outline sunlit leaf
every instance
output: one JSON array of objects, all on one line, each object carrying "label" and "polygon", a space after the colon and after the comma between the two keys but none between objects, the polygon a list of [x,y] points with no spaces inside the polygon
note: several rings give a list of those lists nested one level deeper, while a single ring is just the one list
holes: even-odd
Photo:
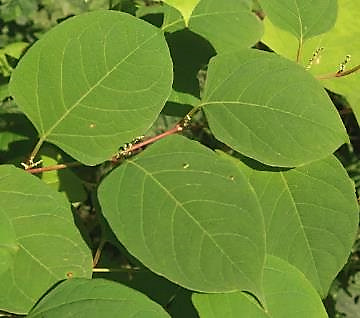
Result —
[{"label": "sunlit leaf", "polygon": [[185,25],[187,26],[192,13],[199,2],[201,0],[164,0],[164,2],[180,11],[185,21]]},{"label": "sunlit leaf", "polygon": [[315,1],[309,0],[259,0],[260,3],[269,19],[277,26],[293,34],[301,42],[316,35],[329,31],[334,24],[337,16],[337,0],[319,0]]},{"label": "sunlit leaf", "polygon": [[[340,65],[349,57],[348,61],[345,66],[345,72],[360,64],[360,57],[358,53],[360,50],[360,41],[356,40],[360,37],[360,21],[358,18],[358,13],[360,9],[360,1],[343,0],[339,7],[338,18],[336,22],[335,27],[328,32],[307,41],[304,45],[301,61],[306,69],[316,76],[322,76],[332,74],[333,76],[327,79],[321,80],[321,84],[332,91],[345,96],[353,109],[358,122],[360,121],[360,90],[358,89],[360,85],[360,71],[347,76],[334,78],[335,73],[340,70]],[[295,59],[297,47],[296,39],[290,34],[276,27],[269,21],[265,18],[265,34],[263,40],[266,44],[278,53],[290,59]],[[319,49],[321,50],[317,56],[316,53]],[[316,57],[312,57],[315,53]]]}]

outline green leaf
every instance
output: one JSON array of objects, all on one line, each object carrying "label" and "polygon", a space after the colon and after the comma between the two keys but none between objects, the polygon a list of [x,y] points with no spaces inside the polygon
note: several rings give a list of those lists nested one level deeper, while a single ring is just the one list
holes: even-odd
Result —
[{"label": "green leaf", "polygon": [[33,123],[40,135],[39,145],[45,141],[53,143],[78,160],[89,165],[95,165],[110,158],[117,150],[119,146],[144,133],[156,119],[171,91],[172,75],[172,67],[170,55],[161,31],[145,22],[123,13],[112,11],[96,11],[69,19],[54,28],[32,46],[19,63],[10,81],[10,91],[22,110]]},{"label": "green leaf", "polygon": [[307,39],[330,30],[334,26],[337,15],[337,0],[319,0],[315,1],[309,0],[259,0],[260,3],[266,14],[273,24],[293,34],[298,39],[300,43]]},{"label": "green leaf", "polygon": [[238,169],[208,149],[197,143],[180,136],[172,136],[158,142],[135,158],[125,162],[108,176],[99,187],[99,199],[105,217],[121,243],[146,266],[155,272],[178,284],[194,290],[214,292],[231,291],[239,289],[246,289],[258,294],[264,259],[264,232],[262,215],[255,195]]},{"label": "green leaf", "polygon": [[3,212],[3,208],[0,206],[0,276],[12,266],[16,252],[19,250],[19,246],[17,245],[16,238],[16,234],[14,228],[11,223],[7,215]]},{"label": "green leaf", "polygon": [[246,317],[251,318],[270,318],[271,316],[265,312],[253,298],[247,294],[242,292],[232,292],[234,293],[212,294],[194,294],[192,298],[193,302],[199,313],[201,318],[217,318],[221,317],[232,318]]},{"label": "green leaf", "polygon": [[189,20],[195,8],[198,4],[200,0],[164,0],[163,2],[175,8],[179,11],[180,11],[184,19],[186,27],[189,23]]},{"label": "green leaf", "polygon": [[334,278],[346,262],[357,232],[358,220],[358,206],[354,186],[340,162],[334,156],[299,168],[288,170],[281,170],[275,169],[271,171],[259,166],[255,169],[238,161],[238,166],[246,176],[258,195],[265,219],[267,253],[282,258],[298,268],[308,279],[324,298]]},{"label": "green leaf", "polygon": [[[360,37],[360,22],[358,18],[358,13],[360,9],[359,1],[343,0],[339,7],[338,18],[334,28],[327,33],[316,37],[308,41],[304,44],[303,52],[301,61],[305,67],[310,66],[309,62],[316,50],[323,48],[320,54],[311,65],[310,73],[319,76],[330,74],[334,75],[339,69],[339,65],[345,60],[347,55],[351,55],[351,59],[346,65],[346,71],[360,64],[360,57],[358,53],[360,50],[360,42],[356,40]],[[358,88],[360,84],[360,72],[342,77],[332,78],[320,81],[322,85],[334,92],[345,96],[353,109],[358,122],[360,122],[360,91]],[[276,27],[269,21],[265,18],[265,34],[263,40],[266,44],[278,53],[290,59],[294,59],[296,54],[296,39],[290,34]]]},{"label": "green leaf", "polygon": [[239,0],[228,0],[224,1],[214,0],[201,0],[198,5],[194,10],[189,22],[189,29],[194,32],[202,36],[210,42],[218,53],[227,52],[250,47],[257,43],[263,35],[263,26],[261,22],[250,9],[247,4]]},{"label": "green leaf", "polygon": [[42,299],[38,305],[33,309],[27,317],[30,318],[87,318],[110,317],[119,317],[119,313],[122,318],[162,318],[171,317],[159,305],[149,300],[146,296],[127,287],[107,280],[99,279],[88,280],[84,279],[71,279],[58,286]]},{"label": "green leaf", "polygon": [[92,255],[74,225],[72,213],[64,196],[51,189],[40,180],[26,172],[8,165],[1,165],[0,170],[0,190],[2,203],[1,210],[6,216],[15,232],[17,250],[12,266],[0,276],[2,295],[0,299],[0,310],[25,314],[52,285],[68,277],[91,277],[92,271]]},{"label": "green leaf", "polygon": [[313,287],[297,269],[286,262],[276,257],[268,256],[264,271],[263,283],[265,302],[265,310],[262,310],[256,302],[247,295],[241,292],[224,294],[198,295],[193,295],[193,301],[200,314],[201,318],[213,318],[222,317],[235,318],[240,317],[263,318],[285,318],[289,317],[296,318],[324,318],[328,317],[321,300],[319,296]]},{"label": "green leaf", "polygon": [[317,81],[300,66],[276,55],[271,53],[249,49],[230,54],[220,55],[211,60],[202,103],[212,132],[220,140],[240,153],[269,165],[289,167],[302,165],[328,156],[342,144],[348,140],[347,134],[339,116],[329,97]]}]

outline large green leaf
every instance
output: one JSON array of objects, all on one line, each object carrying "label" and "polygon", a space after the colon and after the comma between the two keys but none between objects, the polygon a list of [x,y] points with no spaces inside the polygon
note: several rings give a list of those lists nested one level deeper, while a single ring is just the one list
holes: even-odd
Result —
[{"label": "large green leaf", "polygon": [[[357,14],[360,10],[360,2],[351,0],[342,0],[339,8],[338,17],[335,27],[327,33],[309,40],[304,45],[302,57],[302,62],[306,68],[309,64],[309,61],[316,50],[323,48],[319,56],[315,59],[311,66],[310,72],[317,76],[331,73],[334,74],[339,70],[339,66],[345,59],[347,55],[351,55],[351,61],[346,64],[346,70],[360,64],[360,57],[358,53],[360,50],[360,41],[356,40],[360,37],[360,21]],[[358,89],[360,85],[360,72],[343,77],[331,78],[321,81],[324,86],[333,91],[346,97],[350,103],[353,109],[357,119],[360,123],[360,90]],[[295,38],[290,34],[276,27],[267,19],[265,19],[265,34],[263,40],[266,44],[278,53],[290,59],[295,59],[297,42]]]},{"label": "large green leaf", "polygon": [[135,158],[127,161],[109,175],[100,186],[98,195],[104,215],[117,237],[131,253],[152,270],[181,285],[195,290],[212,292],[231,291],[239,289],[246,289],[258,294],[264,259],[264,234],[263,221],[257,200],[248,183],[238,169],[208,149],[195,142],[179,136],[171,136],[157,143]]},{"label": "large green leaf", "polygon": [[10,84],[10,91],[22,110],[31,120],[40,134],[40,142],[47,141],[54,143],[75,158],[86,164],[93,165],[110,158],[122,144],[145,132],[156,119],[170,93],[172,81],[172,64],[167,46],[161,31],[145,22],[123,13],[112,11],[97,11],[69,19],[50,31],[30,49],[20,62],[13,74]]},{"label": "large green leaf", "polygon": [[0,276],[1,286],[0,309],[17,313],[26,313],[49,288],[57,282],[68,277],[90,277],[92,272],[92,255],[74,225],[72,213],[65,197],[50,188],[37,178],[17,168],[3,164],[0,168],[0,189],[2,206],[1,211],[5,214],[15,233],[17,250],[13,263],[8,270]]},{"label": "large green leaf", "polygon": [[28,318],[98,318],[102,317],[141,318],[163,318],[170,317],[161,306],[151,301],[144,295],[120,284],[106,280],[100,279],[87,280],[85,279],[71,279],[58,286],[42,299],[40,303],[29,313]]},{"label": "large green leaf", "polygon": [[328,317],[319,296],[313,287],[297,269],[286,262],[276,257],[268,256],[264,271],[263,284],[265,301],[263,305],[265,310],[261,309],[257,303],[247,295],[241,292],[224,294],[200,295],[193,295],[193,301],[200,314],[201,318],[216,318],[220,317],[235,318],[241,317],[258,318],[286,318],[290,317],[295,318],[324,318]]},{"label": "large green leaf", "polygon": [[207,82],[202,103],[212,131],[216,138],[243,154],[269,165],[288,167],[302,165],[309,162],[326,157],[347,140],[347,134],[339,116],[326,93],[317,81],[300,66],[272,53],[247,49],[230,54],[220,55],[212,59],[209,66]]},{"label": "large green leaf", "polygon": [[314,36],[328,31],[335,24],[337,13],[337,0],[319,0],[315,1],[309,0],[259,0],[260,3],[269,19],[277,26],[293,34],[301,43],[305,40]]},{"label": "large green leaf", "polygon": [[330,285],[335,277],[347,260],[356,235],[358,223],[358,208],[354,186],[340,163],[334,156],[299,168],[283,171],[277,169],[270,171],[254,169],[244,164],[239,164],[240,169],[247,175],[258,196],[264,214],[266,230],[266,243],[267,253],[284,259],[301,270],[322,296],[326,296]]}]

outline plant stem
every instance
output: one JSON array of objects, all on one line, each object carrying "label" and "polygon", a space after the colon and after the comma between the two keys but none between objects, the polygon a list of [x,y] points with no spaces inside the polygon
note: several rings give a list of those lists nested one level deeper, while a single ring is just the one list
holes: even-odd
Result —
[{"label": "plant stem", "polygon": [[316,78],[320,80],[324,80],[329,79],[343,77],[351,74],[356,72],[360,70],[360,65],[358,65],[352,68],[347,71],[333,73],[322,75],[317,76]]},{"label": "plant stem", "polygon": [[128,151],[128,152],[132,152],[136,150],[140,149],[149,144],[151,144],[161,139],[173,134],[183,131],[184,127],[179,124],[176,125],[176,126],[160,134],[133,145]]},{"label": "plant stem", "polygon": [[83,165],[79,162],[70,162],[68,163],[60,164],[51,166],[36,168],[34,168],[26,169],[26,172],[28,172],[32,174],[36,174],[45,172],[50,171],[54,171],[72,167],[77,167]]},{"label": "plant stem", "polygon": [[94,268],[97,264],[99,260],[103,249],[106,243],[106,242],[107,241],[102,238],[97,249],[93,259],[93,266]]},{"label": "plant stem", "polygon": [[[172,128],[156,136],[147,139],[134,145],[122,153],[125,156],[136,150],[140,149],[148,145],[168,136],[183,131],[184,127],[180,122]],[[72,167],[77,167],[83,164],[79,162],[69,162],[71,163],[66,163],[50,166],[45,167],[35,168],[26,169],[26,172],[33,174],[43,173],[43,172],[59,170]],[[43,143],[40,139],[36,146],[30,156],[35,156]],[[118,162],[121,158],[114,156],[110,161],[114,163]],[[29,157],[33,159],[35,157]]]},{"label": "plant stem", "polygon": [[130,268],[125,267],[123,268],[94,268],[91,270],[95,273],[100,273],[117,272],[131,272],[138,271],[139,269],[138,267]]},{"label": "plant stem", "polygon": [[44,141],[44,139],[40,138],[39,140],[32,151],[29,158],[29,163],[32,163],[37,154],[41,147]]}]

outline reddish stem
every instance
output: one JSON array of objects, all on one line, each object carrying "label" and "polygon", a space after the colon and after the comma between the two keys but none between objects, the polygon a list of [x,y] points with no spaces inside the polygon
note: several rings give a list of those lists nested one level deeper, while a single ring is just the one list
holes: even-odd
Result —
[{"label": "reddish stem", "polygon": [[[134,151],[142,148],[161,139],[173,134],[183,131],[184,127],[179,123],[174,127],[156,136],[147,139],[143,141],[133,145],[128,150],[124,151],[125,155]],[[54,171],[63,169],[73,167],[81,166],[82,164],[79,162],[69,162],[71,163],[67,163],[50,166],[45,167],[35,168],[26,169],[25,172],[26,171],[32,174],[36,174],[49,171]],[[114,163],[118,162],[120,159],[115,156],[110,160]]]}]

